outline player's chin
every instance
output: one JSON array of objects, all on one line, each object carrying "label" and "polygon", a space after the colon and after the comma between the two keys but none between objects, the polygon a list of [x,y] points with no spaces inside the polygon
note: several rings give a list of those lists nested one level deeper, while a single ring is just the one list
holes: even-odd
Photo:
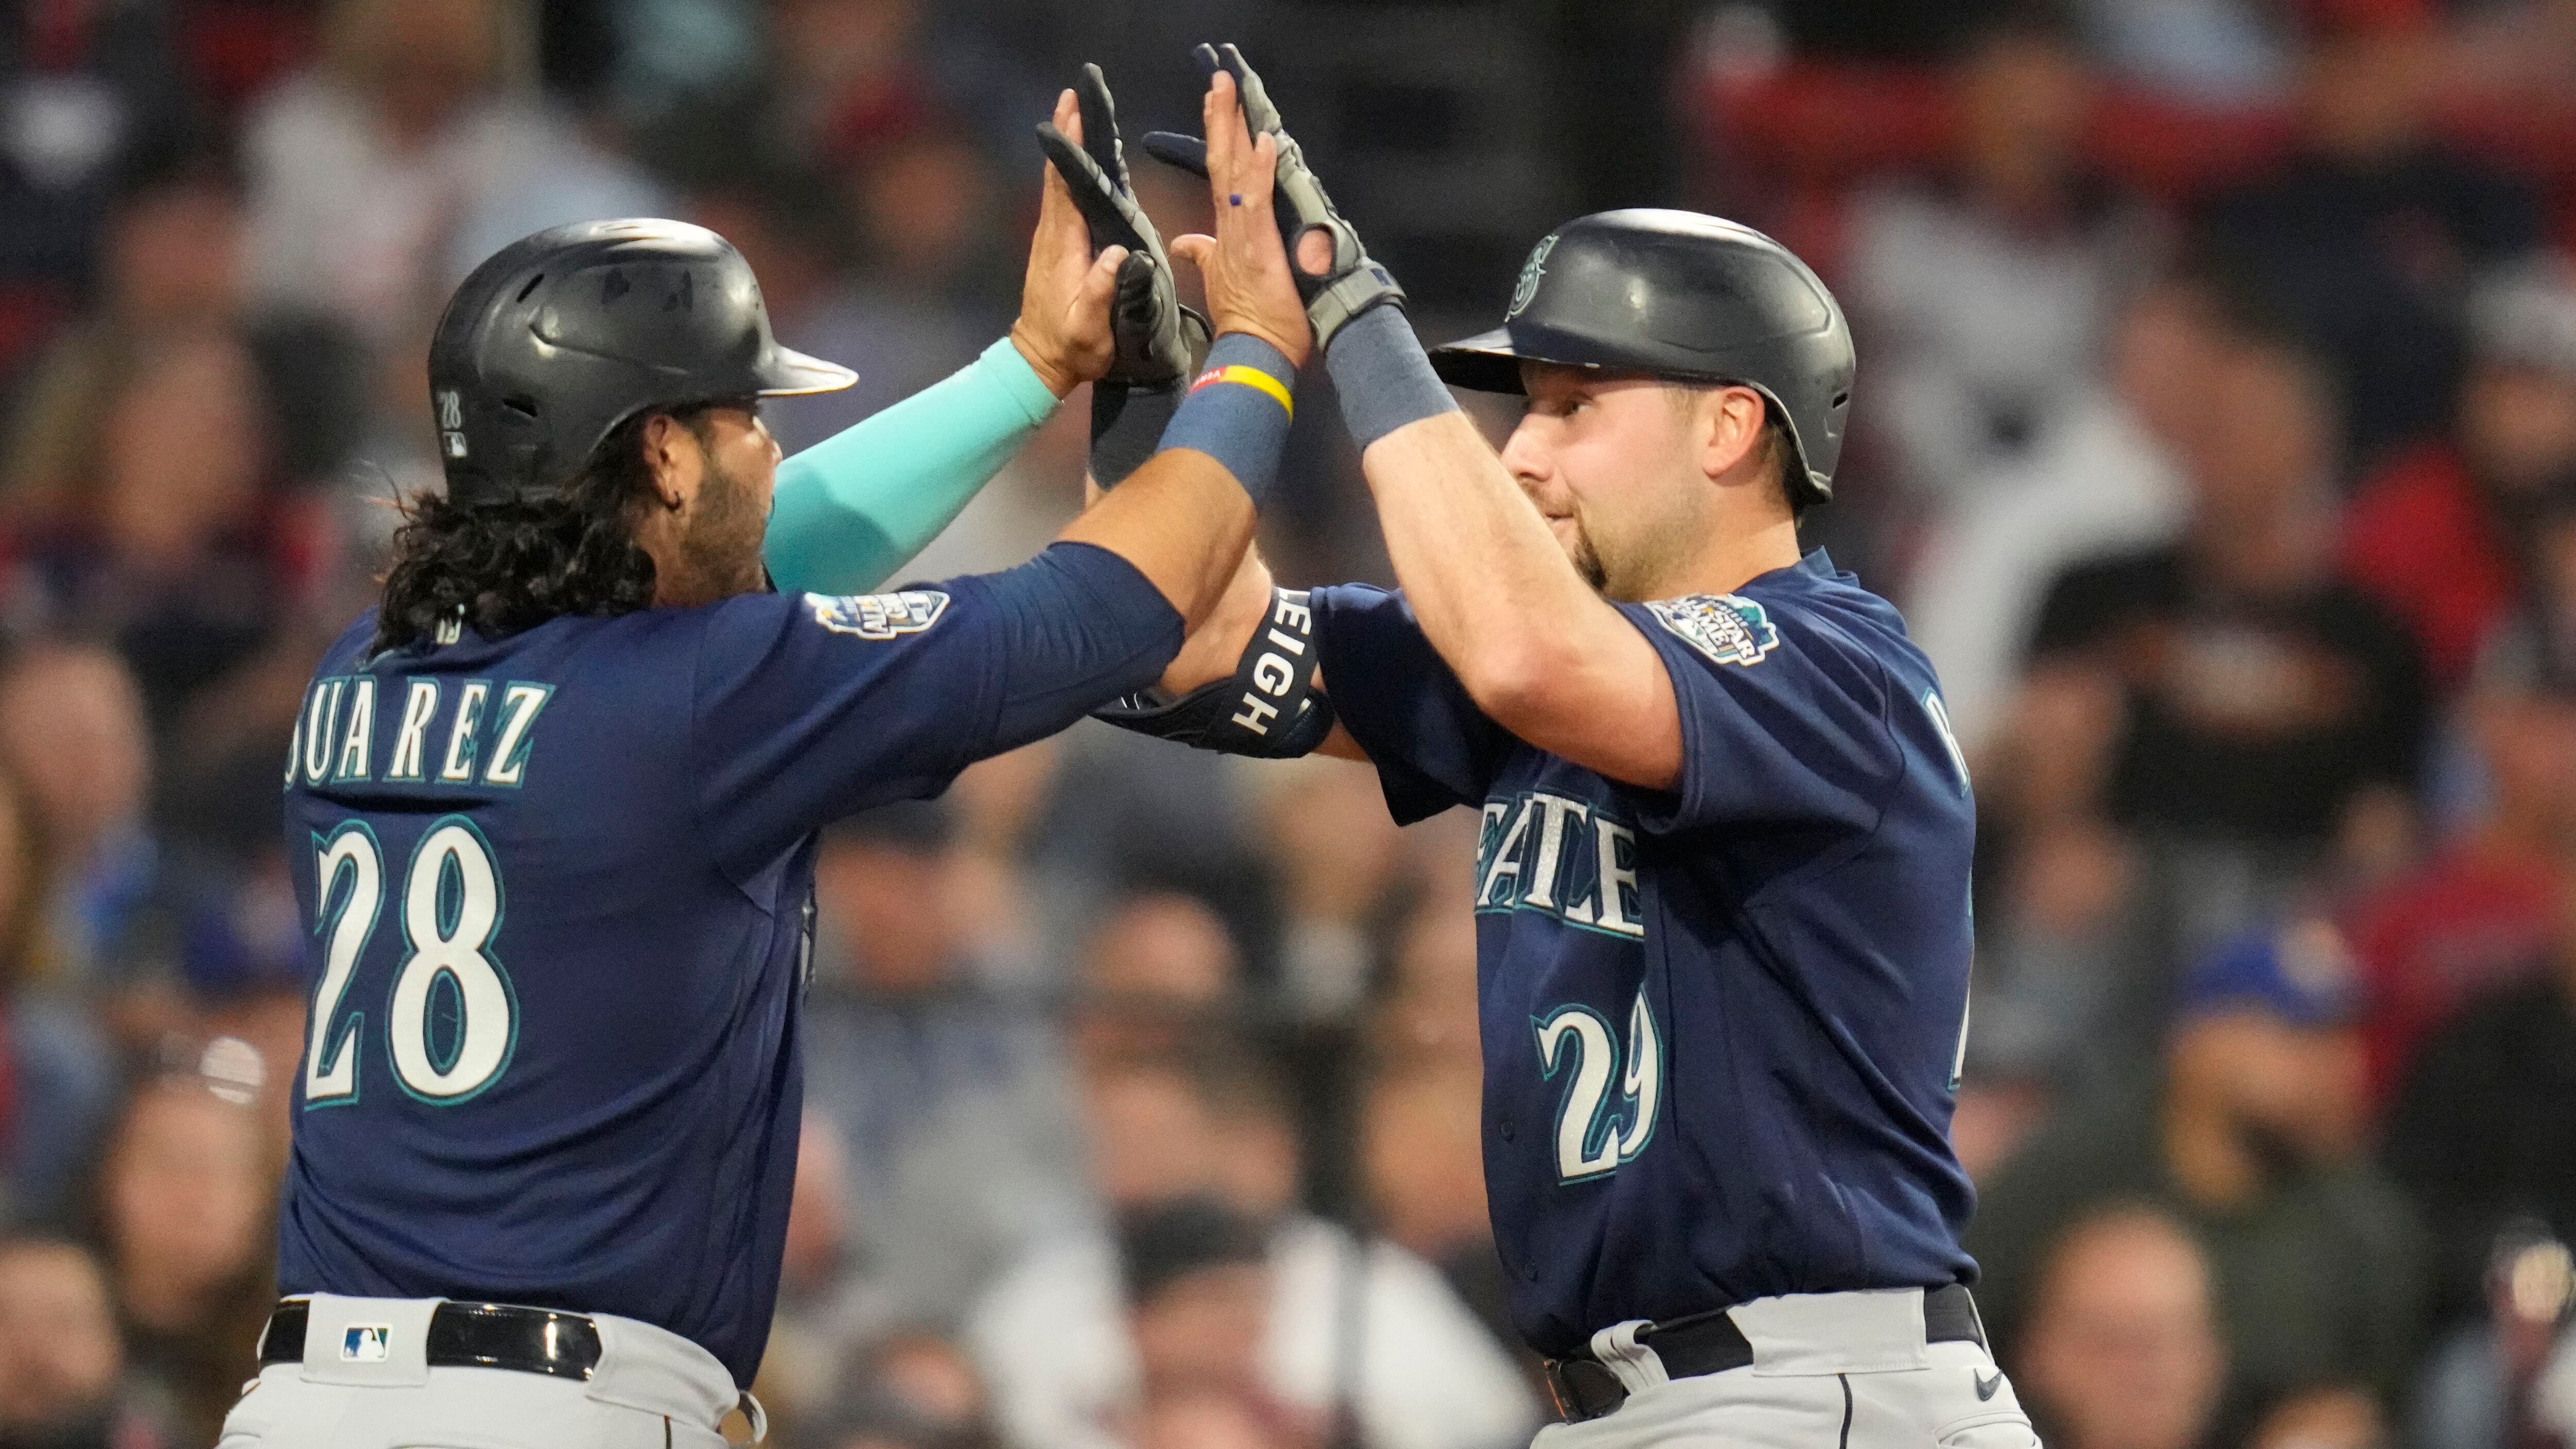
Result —
[{"label": "player's chin", "polygon": [[1606,574],[1591,541],[1578,520],[1571,516],[1548,518],[1549,526],[1559,545],[1574,568],[1597,593],[1606,586]]}]

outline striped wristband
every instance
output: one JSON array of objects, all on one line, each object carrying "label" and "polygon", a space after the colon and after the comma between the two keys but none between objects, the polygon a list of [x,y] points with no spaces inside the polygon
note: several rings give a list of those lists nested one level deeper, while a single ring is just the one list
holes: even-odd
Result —
[{"label": "striped wristband", "polygon": [[1263,340],[1245,333],[1228,333],[1217,338],[1204,366],[1161,438],[1162,448],[1190,448],[1207,454],[1223,465],[1260,507],[1273,483],[1292,416],[1295,372],[1284,353]]}]

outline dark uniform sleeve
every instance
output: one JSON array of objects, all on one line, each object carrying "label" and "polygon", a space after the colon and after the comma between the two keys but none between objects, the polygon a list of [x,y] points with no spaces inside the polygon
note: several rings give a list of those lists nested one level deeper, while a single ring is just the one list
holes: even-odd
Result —
[{"label": "dark uniform sleeve", "polygon": [[1392,817],[1408,825],[1459,804],[1480,805],[1512,738],[1478,708],[1456,676],[1433,649],[1403,595],[1364,585],[1315,588],[1309,598],[1316,617],[1317,658],[1337,717],[1376,766]]},{"label": "dark uniform sleeve", "polygon": [[1150,581],[1120,557],[1089,544],[1059,543],[1018,568],[868,596],[749,595],[716,606],[701,641],[692,729],[703,770],[700,816],[716,858],[737,873],[755,872],[800,838],[835,819],[875,805],[937,794],[968,764],[1057,732],[1100,704],[1153,683],[1180,647],[1181,619]]},{"label": "dark uniform sleeve", "polygon": [[1670,677],[1680,711],[1684,758],[1681,778],[1675,791],[1633,790],[1641,829],[1650,834],[1671,834],[1724,823],[1831,823],[1865,830],[1874,827],[1889,781],[1903,768],[1888,717],[1891,695],[1885,670],[1863,645],[1832,624],[1805,617],[1773,617],[1760,603],[1738,596],[1699,595],[1618,607],[1655,647]]}]

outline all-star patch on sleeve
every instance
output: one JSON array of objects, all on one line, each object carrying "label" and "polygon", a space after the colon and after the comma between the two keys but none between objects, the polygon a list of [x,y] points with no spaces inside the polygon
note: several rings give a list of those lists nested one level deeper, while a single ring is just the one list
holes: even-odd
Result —
[{"label": "all-star patch on sleeve", "polygon": [[1649,601],[1644,607],[1670,631],[1690,643],[1716,664],[1758,665],[1779,643],[1779,634],[1761,603],[1728,593],[1724,595],[1691,595],[1669,600]]},{"label": "all-star patch on sleeve", "polygon": [[852,596],[833,596],[814,593],[803,594],[803,602],[823,629],[873,640],[891,640],[903,634],[923,632],[939,621],[951,602],[951,594],[938,589],[911,589],[892,593]]},{"label": "all-star patch on sleeve", "polygon": [[1676,792],[1639,791],[1640,825],[1649,833],[1672,833],[1725,822],[1818,823],[1866,829],[1876,816],[1884,786],[1902,765],[1887,719],[1890,695],[1886,671],[1847,621],[1813,608],[1793,588],[1760,599],[1746,594],[1698,595],[1619,606],[1661,655],[1677,696],[1683,731],[1685,766]]}]

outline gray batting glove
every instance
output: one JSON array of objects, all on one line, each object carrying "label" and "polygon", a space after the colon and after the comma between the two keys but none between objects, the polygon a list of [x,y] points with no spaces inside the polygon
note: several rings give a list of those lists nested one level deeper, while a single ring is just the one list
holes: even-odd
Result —
[{"label": "gray batting glove", "polygon": [[1044,153],[1063,178],[1088,227],[1094,253],[1114,244],[1130,250],[1118,273],[1111,316],[1115,355],[1103,382],[1139,388],[1161,387],[1194,373],[1211,342],[1208,319],[1179,303],[1172,270],[1161,236],[1136,199],[1125,163],[1111,95],[1099,66],[1086,63],[1075,87],[1084,138],[1079,145],[1048,121],[1036,127]]},{"label": "gray batting glove", "polygon": [[[1300,146],[1288,133],[1258,74],[1244,61],[1236,45],[1200,46],[1195,54],[1211,75],[1220,67],[1233,73],[1248,129],[1256,135],[1265,131],[1274,135],[1277,151],[1274,209],[1319,351],[1328,347],[1331,337],[1352,318],[1381,303],[1403,304],[1406,295],[1384,268],[1368,257],[1354,228],[1342,218],[1305,160]],[[1204,177],[1207,173],[1205,141],[1201,138],[1166,132],[1149,132],[1142,143],[1150,155]],[[1309,231],[1321,231],[1332,240],[1331,260],[1322,272],[1308,273],[1300,259],[1299,241]]]}]

